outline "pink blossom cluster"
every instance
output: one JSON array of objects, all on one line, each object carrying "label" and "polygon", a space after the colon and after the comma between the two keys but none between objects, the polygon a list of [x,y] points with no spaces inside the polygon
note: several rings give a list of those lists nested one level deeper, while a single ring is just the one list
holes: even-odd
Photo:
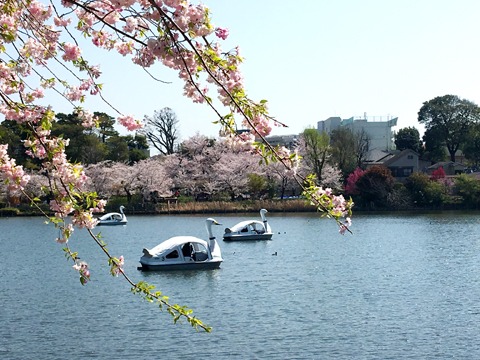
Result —
[{"label": "pink blossom cluster", "polygon": [[[224,66],[229,70],[225,72],[222,66],[213,73],[214,77],[208,77],[207,81],[214,84],[221,83],[221,86],[218,86],[219,99],[225,106],[229,106],[238,110],[239,107],[238,100],[245,100],[244,79],[243,74],[241,73],[239,68],[240,64],[243,60],[239,53],[240,51],[238,46],[235,49],[227,54],[227,58]],[[213,48],[215,51],[215,56],[220,56],[221,50],[219,46]]]},{"label": "pink blossom cluster", "polygon": [[[202,78],[216,86],[222,103],[226,106],[235,109],[248,103],[238,97],[245,97],[243,77],[239,69],[241,60],[238,47],[232,52],[224,53],[218,43],[210,43],[206,46],[203,39],[213,33],[220,39],[225,40],[228,36],[228,29],[211,25],[208,9],[202,4],[194,5],[185,0],[157,1],[158,9],[147,0],[135,0],[123,1],[117,0],[113,2],[95,2],[95,12],[91,11],[91,5],[88,9],[79,7],[75,9],[75,13],[80,20],[78,28],[91,38],[94,45],[109,50],[116,49],[122,56],[131,55],[134,63],[146,68],[158,62],[177,71],[179,76],[184,82],[184,95],[197,103],[204,103],[209,97],[209,87],[202,83]],[[249,127],[263,135],[269,134],[272,128],[267,118],[255,119]],[[80,89],[71,86],[66,95],[72,102],[81,100]],[[170,28],[159,36],[151,25],[164,26],[165,23],[170,24]],[[130,129],[136,128],[131,121],[122,121]],[[132,38],[143,38],[147,38],[140,42],[133,42]],[[142,10],[131,10],[138,4]],[[123,31],[108,30],[114,27]],[[66,51],[64,55],[68,57],[70,52]],[[73,3],[64,5],[74,7]],[[104,27],[106,23],[111,27]]]},{"label": "pink blossom cluster", "polygon": [[228,38],[229,33],[228,29],[217,27],[215,30],[215,32],[216,36],[222,39],[222,40],[226,40],[227,36]]},{"label": "pink blossom cluster", "polygon": [[55,16],[54,18],[54,22],[55,26],[61,27],[65,27],[69,25],[71,23],[71,19],[66,17],[59,17]]},{"label": "pink blossom cluster", "polygon": [[18,107],[11,107],[8,105],[0,103],[0,112],[4,115],[6,119],[16,121],[19,123],[30,123],[35,124],[42,118],[45,111],[43,107],[38,106]]},{"label": "pink blossom cluster", "polygon": [[113,276],[117,276],[121,273],[123,273],[124,259],[123,255],[117,259],[113,259],[111,263],[111,269],[110,271]]},{"label": "pink blossom cluster", "polygon": [[7,187],[9,191],[15,192],[23,190],[26,185],[30,179],[30,176],[25,173],[22,166],[16,166],[15,159],[10,158],[7,153],[8,145],[0,145],[0,173],[3,179],[8,185]]},{"label": "pink blossom cluster", "polygon": [[139,120],[135,120],[133,116],[129,115],[122,115],[118,117],[117,118],[118,122],[129,130],[134,131],[142,128],[144,126],[143,125]]},{"label": "pink blossom cluster", "polygon": [[79,228],[93,229],[98,223],[98,219],[94,217],[91,211],[75,211],[72,218],[72,224]]},{"label": "pink blossom cluster", "polygon": [[80,281],[84,286],[90,279],[90,272],[88,264],[86,262],[77,260],[73,266],[71,267],[80,273]]},{"label": "pink blossom cluster", "polygon": [[[18,57],[18,61],[0,61],[0,96],[0,111],[7,119],[17,121],[21,123],[31,122],[35,124],[42,118],[45,108],[41,106],[23,106],[22,102],[32,104],[45,96],[43,90],[54,88],[58,85],[64,86],[65,90],[56,93],[63,93],[66,99],[72,102],[83,101],[86,94],[95,95],[99,93],[100,88],[94,81],[100,74],[98,67],[87,64],[81,57],[81,50],[76,43],[60,42],[60,37],[64,29],[73,21],[67,15],[53,16],[53,7],[36,0],[25,2],[10,2],[18,8],[12,6],[8,8],[8,12],[0,14],[0,28],[2,28],[2,37],[0,37],[0,54],[8,50],[17,49],[18,55],[9,56],[10,59]],[[87,73],[87,78],[75,77],[79,82],[78,84],[70,83],[60,78],[56,74],[51,78],[38,77],[41,88],[34,88],[26,83],[27,79],[33,75],[40,76],[38,71],[32,71],[32,66],[36,65],[48,67],[48,61],[55,58],[67,62],[73,62],[79,71]],[[18,33],[24,33],[28,35],[12,47],[7,44],[16,42]],[[93,125],[90,118],[83,124],[87,126]],[[72,2],[66,1],[62,3],[67,6],[72,6]],[[10,95],[16,95],[18,95],[16,99]]]},{"label": "pink blossom cluster", "polygon": [[53,157],[51,162],[46,163],[46,165],[54,179],[58,179],[61,184],[67,184],[69,185],[68,189],[63,186],[58,186],[58,191],[63,195],[68,195],[69,188],[80,190],[84,189],[84,186],[88,179],[84,171],[82,166],[79,164],[72,164],[67,161],[65,151],[60,151],[55,153]]},{"label": "pink blossom cluster", "polygon": [[319,198],[325,195],[328,197],[333,199],[332,203],[333,207],[333,213],[337,214],[342,217],[343,217],[348,215],[348,209],[346,205],[347,203],[343,195],[339,195],[337,196],[333,194],[333,190],[331,188],[327,188],[323,189],[322,187],[318,187],[316,193],[317,197]]},{"label": "pink blossom cluster", "polygon": [[184,86],[184,93],[183,93],[186,97],[191,98],[194,103],[204,103],[208,93],[208,87],[204,87],[204,88],[199,90],[200,85],[202,84],[191,82],[193,81],[186,81],[185,85]]},{"label": "pink blossom cluster", "polygon": [[[82,192],[88,180],[82,165],[68,163],[64,149],[68,144],[68,140],[57,138],[49,138],[44,134],[37,139],[26,141],[26,146],[30,148],[29,153],[33,156],[45,160],[43,164],[45,170],[50,174],[51,178],[52,189],[56,195],[55,199],[50,201],[50,208],[54,211],[55,217],[63,219],[72,213],[72,224],[79,228],[93,229],[99,221],[93,215],[94,212],[103,212],[105,204],[103,200],[98,201],[96,207],[82,210],[76,207],[71,192]],[[38,129],[36,134],[49,133]],[[64,235],[61,239],[67,239]]]},{"label": "pink blossom cluster", "polygon": [[337,218],[345,218],[345,222],[340,222],[340,228],[339,230],[341,234],[344,234],[348,229],[351,224],[351,220],[349,216],[350,209],[351,205],[346,201],[343,195],[334,195],[331,188],[327,188],[317,187],[314,196],[315,201],[312,200],[312,205],[317,205],[316,201],[320,202],[321,204],[329,210],[328,212],[330,216]]},{"label": "pink blossom cluster", "polygon": [[346,217],[345,222],[344,222],[340,224],[340,228],[339,230],[340,234],[344,235],[347,232],[350,227],[352,223],[351,219],[350,217]]},{"label": "pink blossom cluster", "polygon": [[271,131],[271,123],[269,119],[262,115],[256,115],[256,116],[248,120],[246,118],[243,122],[244,125],[248,127],[252,128],[253,131],[260,136],[264,137],[269,135]]},{"label": "pink blossom cluster", "polygon": [[55,199],[50,201],[49,205],[51,210],[54,211],[55,217],[60,218],[64,218],[74,211],[74,207],[72,202],[67,198],[63,197],[65,198],[61,198]]},{"label": "pink blossom cluster", "polygon": [[94,207],[89,209],[90,212],[93,213],[102,213],[105,211],[105,207],[107,203],[107,201],[105,200],[100,200],[96,203],[98,204]]},{"label": "pink blossom cluster", "polygon": [[0,91],[6,95],[11,95],[19,92],[24,90],[24,84],[21,82],[16,70],[16,69],[10,66],[3,62],[0,62]]},{"label": "pink blossom cluster", "polygon": [[44,159],[48,157],[49,152],[55,152],[59,149],[64,149],[67,145],[68,147],[69,139],[55,138],[50,138],[50,130],[44,130],[40,127],[36,127],[36,133],[37,137],[31,140],[28,139],[24,141],[24,145],[27,149],[26,152],[29,156],[40,159]]},{"label": "pink blossom cluster", "polygon": [[77,45],[69,43],[64,43],[63,48],[64,53],[62,56],[63,60],[68,61],[76,61],[80,58],[81,54],[81,50]]},{"label": "pink blossom cluster", "polygon": [[288,175],[294,176],[297,174],[300,164],[300,160],[301,158],[299,154],[297,148],[293,153],[293,157],[292,155],[292,151],[284,146],[281,146],[276,150],[279,160],[283,162],[286,166],[285,170]]},{"label": "pink blossom cluster", "polygon": [[86,128],[93,128],[97,125],[98,117],[94,115],[91,111],[81,109],[77,109],[76,113],[78,117],[82,122],[82,126]]},{"label": "pink blossom cluster", "polygon": [[96,85],[92,79],[88,79],[83,81],[79,87],[79,90],[83,92],[87,92],[87,91],[92,95],[97,95],[99,92],[100,91],[98,86]]},{"label": "pink blossom cluster", "polygon": [[214,30],[210,23],[210,20],[208,16],[208,8],[202,4],[196,5],[191,4],[187,1],[172,1],[164,1],[164,5],[172,8],[171,13],[175,22],[181,31],[191,33],[192,38],[209,36]]},{"label": "pink blossom cluster", "polygon": [[25,93],[24,100],[26,103],[32,103],[39,99],[40,99],[44,97],[44,93],[43,89],[39,88],[35,89],[33,89],[33,91]]},{"label": "pink blossom cluster", "polygon": [[51,5],[46,6],[40,2],[36,0],[33,0],[27,3],[28,11],[30,14],[33,20],[39,23],[42,23],[49,19],[52,15],[53,9]]},{"label": "pink blossom cluster", "polygon": [[239,151],[254,151],[255,149],[253,145],[254,141],[255,141],[255,137],[252,133],[248,132],[243,132],[239,134],[235,134],[229,133],[222,134],[226,143],[231,149],[235,149]]}]

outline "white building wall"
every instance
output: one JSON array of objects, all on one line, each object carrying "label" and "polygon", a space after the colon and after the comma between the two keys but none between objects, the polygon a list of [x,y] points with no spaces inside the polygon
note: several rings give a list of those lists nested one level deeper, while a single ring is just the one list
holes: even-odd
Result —
[{"label": "white building wall", "polygon": [[338,128],[341,124],[342,120],[340,117],[331,117],[327,119],[326,120],[317,122],[317,130],[320,132],[325,132],[329,134],[334,130]]},{"label": "white building wall", "polygon": [[332,117],[317,123],[317,131],[326,131],[328,135],[334,130],[342,126],[351,129],[354,133],[358,133],[363,130],[366,133],[370,140],[370,150],[376,149],[385,151],[389,151],[395,149],[392,127],[397,125],[397,118],[394,118],[387,121],[372,121],[370,122],[366,119],[361,119],[355,120],[352,118],[342,120],[338,117]]}]

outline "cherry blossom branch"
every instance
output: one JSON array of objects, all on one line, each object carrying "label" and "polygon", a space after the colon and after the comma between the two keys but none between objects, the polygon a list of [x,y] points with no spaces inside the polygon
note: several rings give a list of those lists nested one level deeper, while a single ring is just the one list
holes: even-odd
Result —
[{"label": "cherry blossom branch", "polygon": [[174,305],[170,304],[167,296],[163,296],[161,292],[154,292],[154,287],[142,281],[137,283],[134,282],[126,273],[123,268],[124,262],[123,255],[119,258],[113,257],[106,248],[106,244],[99,240],[97,236],[93,233],[91,229],[87,229],[87,230],[91,237],[102,250],[107,257],[110,268],[111,275],[116,276],[122,275],[125,280],[131,285],[131,291],[136,294],[141,294],[147,301],[151,302],[156,301],[160,308],[166,307],[167,311],[174,317],[174,323],[181,317],[184,317],[192,326],[198,330],[200,328],[208,332],[209,332],[213,329],[206,325],[199,319],[192,315],[192,310],[184,306]]},{"label": "cherry blossom branch", "polygon": [[[155,287],[143,281],[136,283],[129,277],[123,268],[124,264],[124,259],[122,255],[118,258],[111,255],[104,242],[100,240],[98,236],[94,234],[92,230],[87,228],[87,232],[94,241],[100,248],[107,257],[111,275],[117,277],[120,275],[130,284],[132,293],[141,294],[147,301],[152,302],[156,301],[161,310],[164,306],[173,317],[176,323],[180,317],[185,318],[189,324],[196,329],[202,329],[207,332],[211,332],[212,328],[205,324],[199,319],[191,315],[193,311],[186,307],[175,304],[171,304],[168,297],[163,295],[158,291],[154,291]],[[80,281],[84,286],[90,279],[90,271],[87,263],[80,260],[77,253],[72,252],[67,243],[68,239],[63,235],[57,238],[57,242],[64,243],[64,251],[69,259],[74,262],[74,269],[80,272]],[[40,213],[50,221],[52,221],[52,217],[45,213],[45,212],[33,198],[22,189],[21,192]],[[56,227],[60,227],[62,235],[65,230],[63,226],[59,225],[57,221],[53,219]]]},{"label": "cherry blossom branch", "polygon": [[[271,130],[271,123],[286,126],[268,114],[266,101],[254,102],[247,96],[239,68],[242,59],[237,53],[223,53],[218,43],[209,42],[207,36],[214,34],[224,40],[229,33],[225,29],[212,27],[206,6],[192,5],[186,0],[164,0],[161,6],[153,0],[118,0],[114,2],[96,1],[62,0],[62,5],[68,9],[68,13],[78,17],[76,28],[99,48],[118,51],[122,56],[131,55],[133,62],[145,70],[157,62],[176,71],[184,83],[184,94],[195,102],[206,102],[218,117],[223,132],[233,141],[252,141],[256,137],[262,141],[253,145],[255,150],[263,156],[266,162],[270,160],[280,161],[303,189],[306,197],[320,210],[336,220],[342,234],[348,230],[352,203],[316,185],[313,177],[303,178],[296,173],[299,157],[285,149],[272,146],[266,139]],[[38,0],[4,0],[0,5],[0,55],[7,53],[7,47],[13,47],[19,58],[10,57],[8,64],[0,58],[0,112],[6,118],[28,126],[30,138],[25,141],[28,155],[41,162],[41,168],[47,175],[51,210],[55,214],[50,219],[61,231],[58,242],[67,243],[75,228],[86,228],[92,238],[107,256],[112,275],[122,275],[132,287],[132,292],[141,294],[147,301],[157,301],[160,307],[165,306],[175,321],[183,317],[194,326],[209,331],[200,321],[191,315],[191,310],[177,305],[168,305],[167,298],[154,291],[152,286],[142,282],[136,284],[122,271],[123,258],[111,257],[103,243],[92,231],[98,221],[91,214],[103,211],[105,204],[96,194],[84,190],[87,179],[82,166],[68,162],[65,152],[68,140],[51,136],[51,128],[56,114],[49,108],[34,104],[44,96],[42,88],[52,87],[60,94],[53,82],[57,81],[67,89],[62,96],[73,104],[82,103],[87,95],[97,95],[120,115],[117,120],[129,130],[137,130],[142,125],[130,115],[124,115],[103,97],[101,83],[96,83],[101,71],[90,65],[82,55],[79,44],[68,27],[71,21],[59,13],[51,0],[48,7]],[[7,145],[0,145],[0,174],[12,191],[22,191],[30,177],[7,155]],[[71,258],[83,284],[87,283],[90,277],[88,265],[66,246],[65,250],[67,257]],[[202,80],[215,85],[220,103],[229,109],[229,113],[223,116],[208,94],[208,88],[201,85]],[[74,85],[58,76],[48,64],[53,60],[79,84]],[[77,114],[86,128],[91,128],[95,122],[92,113],[77,107]],[[235,115],[239,115],[243,126],[250,130],[249,134],[238,134]],[[33,73],[40,78],[40,88],[35,88],[26,82]],[[54,77],[51,81],[35,70],[34,66],[42,67]],[[73,40],[73,44],[62,41],[60,37],[64,32]],[[85,80],[81,75],[82,71],[88,73]],[[71,223],[66,223],[67,216],[71,216]],[[53,25],[48,23],[53,16]]]}]

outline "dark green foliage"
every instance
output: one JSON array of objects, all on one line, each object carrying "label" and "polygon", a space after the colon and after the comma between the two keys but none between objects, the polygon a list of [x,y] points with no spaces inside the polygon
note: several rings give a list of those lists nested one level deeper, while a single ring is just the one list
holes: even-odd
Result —
[{"label": "dark green foliage", "polygon": [[469,131],[466,137],[465,142],[463,145],[462,150],[466,158],[470,161],[472,165],[476,166],[480,166],[480,124],[477,123],[471,126]]},{"label": "dark green foliage", "polygon": [[52,136],[61,137],[65,139],[69,139],[69,145],[66,147],[65,152],[70,162],[81,162],[85,160],[84,158],[86,147],[87,149],[86,143],[90,147],[96,142],[94,141],[100,142],[96,136],[91,134],[86,133],[81,121],[76,114],[68,114],[58,113],[56,116],[57,121],[52,123]]},{"label": "dark green foliage", "polygon": [[8,144],[8,155],[16,160],[16,165],[21,165],[28,169],[39,169],[39,164],[38,160],[34,160],[25,153],[26,149],[23,144],[23,141],[29,138],[30,131],[24,124],[19,124],[15,121],[5,120],[0,125],[0,144]]},{"label": "dark green foliage", "polygon": [[128,149],[128,163],[133,164],[141,160],[147,159],[149,156],[148,145],[146,136],[136,134],[135,136],[129,135],[120,137],[127,143]]},{"label": "dark green foliage", "polygon": [[9,208],[0,208],[0,217],[4,217],[17,216],[20,214],[20,210],[16,208],[12,208],[8,207]]},{"label": "dark green foliage", "polygon": [[[106,160],[107,150],[106,145],[99,140],[99,138],[93,135],[86,135],[82,138],[82,142],[78,148],[79,152],[78,156],[81,160],[82,163],[86,165],[91,164],[95,164]],[[70,147],[71,146],[67,147],[67,152]]]},{"label": "dark green foliage", "polygon": [[94,113],[98,118],[98,128],[90,129],[86,129],[82,126],[81,121],[76,114],[66,114],[60,113],[56,115],[57,121],[53,123],[52,130],[53,135],[62,137],[70,140],[69,145],[65,150],[68,160],[72,162],[81,162],[85,164],[93,164],[108,160],[132,163],[148,158],[148,145],[146,137],[138,134],[134,135],[120,136],[118,132],[114,129],[115,122],[114,118],[104,113],[96,112]]},{"label": "dark green foliage", "polygon": [[105,113],[98,112],[94,112],[94,115],[98,117],[98,128],[94,129],[102,143],[105,143],[108,138],[114,136],[119,136],[118,132],[114,128],[115,122],[114,118]]},{"label": "dark green foliage", "polygon": [[356,184],[356,188],[358,192],[358,197],[362,204],[367,207],[386,207],[388,204],[388,198],[394,187],[395,181],[389,169],[383,166],[373,166],[365,171],[357,181]]},{"label": "dark green foliage", "polygon": [[445,185],[436,181],[431,180],[427,174],[421,173],[414,173],[408,177],[405,184],[406,189],[408,190],[415,206],[425,207],[426,206],[439,206],[444,203],[446,195],[445,194]]},{"label": "dark green foliage", "polygon": [[262,197],[268,190],[268,183],[267,179],[263,176],[257,174],[251,173],[253,174],[248,174],[248,189],[252,197],[258,199]]},{"label": "dark green foliage", "polygon": [[469,207],[478,208],[480,204],[480,182],[478,179],[469,176],[465,174],[461,174],[455,178],[455,190],[458,195],[462,197],[462,202]]},{"label": "dark green foliage", "polygon": [[418,130],[413,127],[406,127],[408,128],[403,128],[398,131],[395,136],[395,143],[397,150],[401,151],[406,149],[410,149],[420,154],[422,150],[422,143],[420,139],[420,135]]},{"label": "dark green foliage", "polygon": [[321,183],[322,179],[322,171],[328,157],[330,153],[330,148],[329,144],[330,140],[328,135],[324,132],[321,133],[315,129],[309,128],[311,129],[305,129],[302,134],[303,146],[303,160],[308,167],[316,176],[317,180]]},{"label": "dark green foliage", "polygon": [[424,102],[418,114],[418,121],[426,126],[426,130],[434,130],[438,137],[438,141],[442,141],[447,148],[450,155],[450,160],[455,162],[455,154],[464,143],[471,126],[480,120],[480,108],[474,103],[465,99],[461,99],[457,96],[451,95],[444,95],[446,96],[437,97],[429,101]]},{"label": "dark green foliage", "polygon": [[332,161],[337,164],[342,173],[344,179],[357,167],[355,147],[355,136],[351,130],[346,128],[341,127],[331,132]]},{"label": "dark green foliage", "polygon": [[148,152],[147,152],[137,149],[134,148],[129,150],[129,161],[128,159],[129,164],[132,164],[137,162],[141,160],[144,160],[148,158]]},{"label": "dark green foliage", "polygon": [[129,162],[129,148],[127,143],[123,137],[119,136],[113,136],[108,139],[106,144],[108,149],[107,156],[108,160],[111,160],[117,162]]},{"label": "dark green foliage", "polygon": [[445,141],[442,138],[440,130],[436,128],[432,128],[426,130],[423,136],[424,147],[424,152],[423,157],[425,160],[429,160],[433,162],[438,162],[445,161],[447,158]]}]

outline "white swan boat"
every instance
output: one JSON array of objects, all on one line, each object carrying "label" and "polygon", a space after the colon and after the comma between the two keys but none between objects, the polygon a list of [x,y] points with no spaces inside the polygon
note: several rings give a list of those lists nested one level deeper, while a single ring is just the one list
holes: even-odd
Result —
[{"label": "white swan boat", "polygon": [[204,240],[193,236],[178,236],[168,239],[151,249],[143,248],[143,255],[140,259],[141,266],[138,270],[182,270],[205,269],[212,269],[219,268],[223,260],[220,248],[212,232],[212,225],[220,225],[215,219],[209,218],[205,221],[208,235],[208,240]]},{"label": "white swan boat", "polygon": [[108,213],[98,218],[98,224],[96,225],[126,225],[127,223],[127,218],[125,214],[124,213],[124,205],[120,206],[120,213],[112,212],[113,213]]},{"label": "white swan boat", "polygon": [[237,224],[230,228],[226,228],[223,237],[224,241],[251,240],[270,240],[273,235],[270,225],[268,224],[265,213],[269,212],[265,209],[260,210],[261,221],[255,220],[249,220],[243,221]]}]

